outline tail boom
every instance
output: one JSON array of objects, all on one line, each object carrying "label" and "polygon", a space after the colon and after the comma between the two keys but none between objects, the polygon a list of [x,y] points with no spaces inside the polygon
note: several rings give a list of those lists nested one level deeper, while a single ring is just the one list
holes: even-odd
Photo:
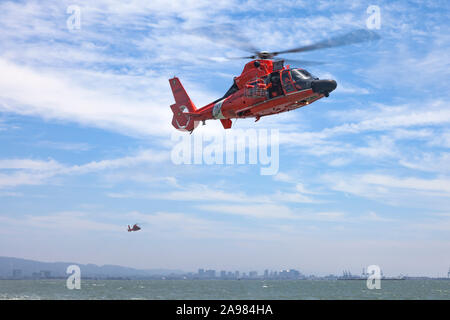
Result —
[{"label": "tail boom", "polygon": [[176,129],[184,131],[188,131],[192,132],[198,125],[198,121],[194,121],[195,113],[197,110],[194,104],[189,97],[180,81],[177,77],[173,77],[175,78],[169,79],[169,81],[175,100],[175,104],[170,106],[173,113],[172,124]]}]

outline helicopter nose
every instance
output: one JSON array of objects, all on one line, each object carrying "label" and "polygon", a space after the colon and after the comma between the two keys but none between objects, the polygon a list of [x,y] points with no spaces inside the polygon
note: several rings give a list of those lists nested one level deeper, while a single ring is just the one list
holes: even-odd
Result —
[{"label": "helicopter nose", "polygon": [[317,93],[323,93],[326,97],[332,91],[336,89],[337,85],[336,81],[334,80],[313,80],[311,86],[312,90]]}]

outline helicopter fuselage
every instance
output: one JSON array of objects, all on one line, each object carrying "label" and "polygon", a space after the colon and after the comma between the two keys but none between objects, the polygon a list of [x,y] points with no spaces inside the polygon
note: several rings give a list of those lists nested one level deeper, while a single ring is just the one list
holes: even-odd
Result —
[{"label": "helicopter fuselage", "polygon": [[171,106],[174,116],[172,123],[176,129],[191,131],[201,122],[205,123],[206,120],[220,120],[225,129],[231,128],[232,123],[231,119],[255,117],[257,122],[261,117],[280,113],[300,108],[326,96],[335,89],[337,84],[334,80],[320,80],[304,69],[296,68],[292,69],[288,66],[283,66],[283,62],[266,59],[257,59],[246,64],[240,76],[234,78],[234,84],[223,97],[199,109],[196,109],[177,77],[169,80],[177,103]]}]

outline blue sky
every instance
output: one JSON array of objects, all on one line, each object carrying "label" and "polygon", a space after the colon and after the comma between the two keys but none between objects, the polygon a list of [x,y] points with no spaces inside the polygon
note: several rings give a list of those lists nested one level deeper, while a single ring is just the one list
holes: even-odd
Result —
[{"label": "blue sky", "polygon": [[[173,268],[191,271],[201,267],[241,271],[294,268],[308,274],[340,273],[344,269],[357,273],[370,264],[377,264],[389,275],[444,275],[450,266],[450,168],[449,49],[448,1],[317,1],[313,7],[306,1],[267,2],[209,1],[119,1],[101,0],[94,3],[83,1],[3,1],[0,5],[0,221],[0,255],[52,261],[126,265],[141,268]],[[368,6],[379,5],[381,15],[380,41],[291,55],[285,57],[329,62],[307,69],[319,77],[335,79],[339,87],[328,97],[300,110],[261,119],[258,123],[240,119],[233,128],[278,129],[280,133],[280,166],[277,176],[261,176],[256,165],[174,165],[169,155],[173,146],[170,105],[174,101],[167,79],[178,76],[198,108],[223,95],[245,63],[222,58],[247,54],[221,40],[213,41],[190,34],[187,30],[214,24],[235,23],[255,45],[264,50],[289,49],[366,26]],[[77,5],[81,8],[80,30],[67,29],[68,5]],[[220,123],[209,121],[194,132],[198,134],[222,130]],[[127,233],[125,225],[140,222],[144,228],[138,233]]]}]

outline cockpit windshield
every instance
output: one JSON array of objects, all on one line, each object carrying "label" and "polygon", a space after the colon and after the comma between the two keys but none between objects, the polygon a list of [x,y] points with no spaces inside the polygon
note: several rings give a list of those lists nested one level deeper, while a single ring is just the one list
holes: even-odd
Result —
[{"label": "cockpit windshield", "polygon": [[306,80],[312,80],[319,79],[304,69],[291,69],[291,73],[292,79],[296,82]]}]

